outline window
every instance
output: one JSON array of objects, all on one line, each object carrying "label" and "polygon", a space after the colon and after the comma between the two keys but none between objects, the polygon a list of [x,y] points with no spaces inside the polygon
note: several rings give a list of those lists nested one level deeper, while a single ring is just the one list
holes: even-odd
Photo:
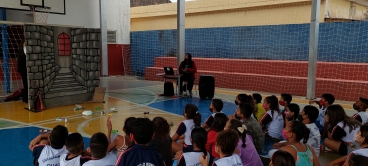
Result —
[{"label": "window", "polygon": [[63,33],[58,36],[58,50],[59,56],[70,56],[71,54],[71,48],[70,37],[65,33]]}]

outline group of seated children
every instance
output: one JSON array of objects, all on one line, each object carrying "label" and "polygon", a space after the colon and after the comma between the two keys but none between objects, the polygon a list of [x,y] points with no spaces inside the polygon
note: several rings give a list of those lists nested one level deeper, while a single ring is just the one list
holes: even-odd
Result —
[{"label": "group of seated children", "polygon": [[[302,109],[296,104],[292,103],[292,96],[288,94],[282,94],[280,100],[275,96],[268,96],[262,101],[262,96],[258,94],[249,95],[239,94],[236,98],[235,103],[238,107],[234,114],[225,115],[222,111],[224,105],[221,99],[213,99],[209,107],[211,114],[201,126],[201,115],[197,107],[192,104],[187,104],[184,109],[183,114],[185,120],[179,123],[175,133],[170,138],[170,125],[163,117],[155,117],[152,121],[147,118],[138,118],[130,117],[125,120],[123,129],[125,136],[119,135],[111,136],[112,126],[110,118],[107,119],[107,135],[100,132],[96,133],[91,137],[89,147],[85,150],[82,136],[78,133],[69,134],[66,127],[58,125],[50,132],[38,136],[30,142],[29,148],[33,153],[35,165],[46,166],[50,165],[71,166],[101,166],[152,165],[159,166],[164,165],[169,166],[173,165],[173,158],[177,159],[177,165],[181,166],[192,165],[204,166],[211,165],[226,165],[263,166],[259,153],[263,153],[266,141],[274,141],[273,150],[268,154],[271,159],[270,165],[277,166],[320,166],[318,158],[320,153],[329,150],[344,156],[332,162],[328,165],[342,164],[353,166],[368,160],[368,124],[361,125],[367,122],[368,115],[365,111],[368,107],[368,99],[360,98],[352,107],[359,112],[351,117],[347,116],[342,106],[333,104],[336,98],[331,94],[323,94],[320,102],[312,101]],[[311,104],[318,103],[319,109]]]},{"label": "group of seated children", "polygon": [[[261,153],[265,146],[265,142],[276,141],[273,146],[274,150],[269,150],[269,156],[272,160],[274,154],[281,154],[277,151],[288,152],[294,159],[295,165],[320,165],[318,158],[321,152],[328,151],[333,151],[345,157],[343,157],[331,162],[330,165],[348,163],[348,155],[354,153],[357,149],[359,154],[368,157],[368,149],[363,149],[359,150],[362,146],[356,138],[365,138],[365,135],[358,136],[361,125],[368,122],[368,114],[366,110],[368,107],[368,99],[360,98],[354,103],[353,108],[359,112],[350,117],[347,116],[342,106],[334,104],[335,98],[332,94],[326,93],[321,96],[321,100],[317,101],[310,101],[308,105],[301,109],[298,104],[291,103],[293,97],[289,94],[281,94],[280,100],[275,96],[267,96],[261,105],[262,98],[256,94],[251,95],[241,94],[237,95],[235,103],[239,106],[235,113],[235,118],[240,119],[247,129],[247,133],[254,140],[253,143],[258,153]],[[261,118],[257,118],[256,114],[259,109],[260,104],[265,111]],[[249,102],[249,97],[253,97],[254,102]],[[312,105],[318,103],[318,108]],[[230,114],[229,119],[234,118]],[[256,111],[251,109],[257,107]],[[256,100],[253,96],[258,96]],[[258,119],[259,124],[255,123]],[[271,162],[274,166],[276,164]]]}]

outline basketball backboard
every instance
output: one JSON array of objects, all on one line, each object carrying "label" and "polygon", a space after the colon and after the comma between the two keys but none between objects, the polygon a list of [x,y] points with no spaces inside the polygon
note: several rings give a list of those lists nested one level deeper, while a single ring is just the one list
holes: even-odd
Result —
[{"label": "basketball backboard", "polygon": [[53,14],[60,14],[64,15],[66,14],[66,10],[65,8],[66,4],[65,0],[0,0],[1,1],[0,6],[0,8],[9,9],[26,11],[30,11],[30,7],[28,6],[43,7],[50,7],[51,9],[50,13]]}]

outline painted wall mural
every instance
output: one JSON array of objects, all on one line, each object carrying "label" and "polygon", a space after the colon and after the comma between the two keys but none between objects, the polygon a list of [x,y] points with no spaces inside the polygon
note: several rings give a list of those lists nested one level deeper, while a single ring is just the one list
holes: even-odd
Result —
[{"label": "painted wall mural", "polygon": [[73,28],[67,27],[25,25],[25,38],[27,42],[27,59],[29,98],[29,102],[33,109],[33,103],[36,98],[36,92],[39,87],[42,94],[43,101],[46,107],[53,107],[63,105],[67,105],[85,102],[92,99],[95,87],[99,87],[100,65],[100,29]]}]

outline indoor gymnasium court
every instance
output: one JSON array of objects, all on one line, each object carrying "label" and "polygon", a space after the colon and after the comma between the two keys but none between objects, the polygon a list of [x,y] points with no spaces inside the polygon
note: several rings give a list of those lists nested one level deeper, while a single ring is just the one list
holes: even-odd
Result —
[{"label": "indoor gymnasium court", "polygon": [[[299,105],[300,111],[309,104],[310,99],[320,100],[323,93],[332,93],[336,99],[334,103],[342,106],[349,117],[356,113],[352,105],[361,97],[368,98],[368,70],[367,59],[368,55],[367,36],[368,27],[367,2],[360,0],[313,1],[307,0],[271,0],[267,1],[255,0],[196,0],[186,1],[154,0],[150,1],[132,0],[32,0],[0,0],[1,31],[0,68],[0,99],[9,101],[0,103],[0,132],[2,156],[0,160],[0,165],[33,165],[33,157],[29,147],[30,141],[42,132],[51,130],[58,125],[66,126],[69,133],[79,132],[84,138],[85,148],[89,147],[89,142],[92,135],[98,132],[107,133],[107,118],[111,118],[112,128],[122,135],[124,123],[128,117],[165,118],[170,125],[170,136],[175,134],[180,123],[185,119],[183,113],[186,104],[193,104],[197,106],[203,122],[212,114],[209,110],[212,98],[223,100],[222,112],[232,116],[239,107],[234,103],[238,94],[247,94],[260,93],[263,99],[274,94],[280,100],[283,93],[292,94],[292,103]],[[194,84],[191,97],[179,96],[180,90],[176,83],[178,79],[177,70],[186,53],[190,53],[196,65]],[[321,151],[319,159],[322,166],[342,156],[330,151]],[[205,84],[199,80],[206,76],[214,78],[214,96],[204,94]],[[264,166],[271,162],[268,153],[275,142],[265,142],[264,152],[260,154]],[[105,88],[103,101],[92,102],[98,88]],[[26,58],[23,75],[20,70],[19,55],[26,53]],[[175,94],[165,96],[167,82]],[[26,91],[15,95],[18,90],[24,87],[24,78],[27,85]],[[166,72],[167,68],[172,68],[175,74],[171,77]],[[83,115],[83,111],[92,111],[92,115]]]}]

